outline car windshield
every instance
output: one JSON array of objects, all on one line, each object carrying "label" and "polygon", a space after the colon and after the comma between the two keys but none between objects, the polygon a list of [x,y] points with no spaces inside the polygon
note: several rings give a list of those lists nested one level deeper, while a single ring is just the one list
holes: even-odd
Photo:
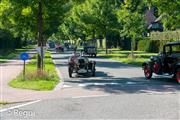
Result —
[{"label": "car windshield", "polygon": [[180,50],[180,44],[176,45],[173,45],[172,48],[172,52],[178,52],[179,54]]}]

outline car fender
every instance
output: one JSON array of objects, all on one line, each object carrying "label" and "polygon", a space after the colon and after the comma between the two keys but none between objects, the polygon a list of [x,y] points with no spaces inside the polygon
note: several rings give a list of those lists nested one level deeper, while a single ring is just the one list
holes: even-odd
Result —
[{"label": "car fender", "polygon": [[177,71],[179,68],[180,70],[180,62],[178,62],[175,67]]},{"label": "car fender", "polygon": [[147,61],[142,64],[142,68],[143,70],[145,66],[148,65],[149,65],[152,70],[153,66],[153,62],[149,61]]},{"label": "car fender", "polygon": [[150,65],[150,62],[147,61],[142,63],[142,67],[144,68],[144,66],[149,65]]}]

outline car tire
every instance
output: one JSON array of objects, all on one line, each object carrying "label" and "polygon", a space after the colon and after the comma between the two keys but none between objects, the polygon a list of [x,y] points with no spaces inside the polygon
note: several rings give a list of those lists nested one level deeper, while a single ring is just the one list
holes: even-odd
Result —
[{"label": "car tire", "polygon": [[70,79],[71,77],[72,79],[72,74],[73,72],[72,67],[69,67],[68,70]]},{"label": "car tire", "polygon": [[95,55],[95,59],[97,57],[96,53]]},{"label": "car tire", "polygon": [[176,79],[179,84],[180,84],[180,69],[178,69],[176,73]]},{"label": "car tire", "polygon": [[149,65],[145,65],[144,68],[144,74],[146,79],[151,79],[153,73]]},{"label": "car tire", "polygon": [[92,72],[92,76],[95,77],[95,67],[93,67]]},{"label": "car tire", "polygon": [[96,58],[96,54],[95,53],[93,54],[94,58]]}]

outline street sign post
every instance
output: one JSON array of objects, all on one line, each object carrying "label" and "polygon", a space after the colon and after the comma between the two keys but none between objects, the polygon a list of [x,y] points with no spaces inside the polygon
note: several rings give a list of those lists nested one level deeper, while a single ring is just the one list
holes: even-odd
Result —
[{"label": "street sign post", "polygon": [[28,54],[24,52],[25,53],[21,53],[20,55],[20,59],[24,61],[23,68],[23,77],[25,80],[25,61],[29,59],[29,55]]}]

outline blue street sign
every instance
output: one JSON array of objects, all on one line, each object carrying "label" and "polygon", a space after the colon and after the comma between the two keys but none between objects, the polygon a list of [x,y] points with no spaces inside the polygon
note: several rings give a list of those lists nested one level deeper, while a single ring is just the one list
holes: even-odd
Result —
[{"label": "blue street sign", "polygon": [[25,61],[29,59],[29,55],[28,54],[24,52],[25,53],[21,53],[20,55],[20,59]]}]

